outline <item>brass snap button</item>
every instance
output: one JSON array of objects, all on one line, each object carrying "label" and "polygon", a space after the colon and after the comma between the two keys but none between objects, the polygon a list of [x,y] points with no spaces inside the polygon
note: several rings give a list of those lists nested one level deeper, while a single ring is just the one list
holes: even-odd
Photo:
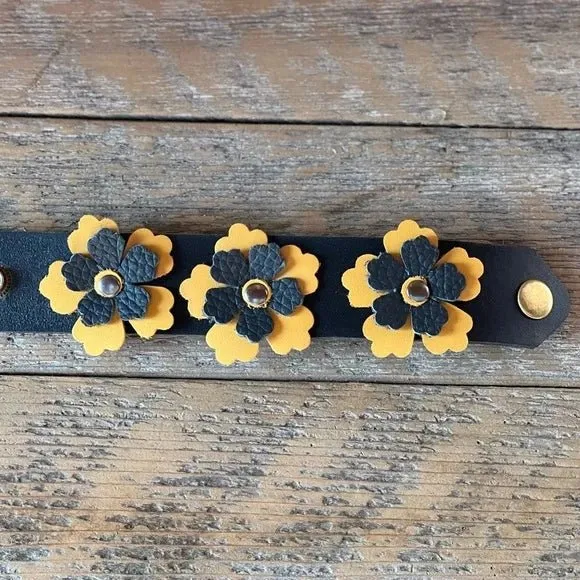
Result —
[{"label": "brass snap button", "polygon": [[551,312],[553,308],[553,296],[549,287],[543,281],[531,279],[524,282],[518,290],[517,299],[520,310],[528,317],[532,319],[538,320],[546,318]]}]

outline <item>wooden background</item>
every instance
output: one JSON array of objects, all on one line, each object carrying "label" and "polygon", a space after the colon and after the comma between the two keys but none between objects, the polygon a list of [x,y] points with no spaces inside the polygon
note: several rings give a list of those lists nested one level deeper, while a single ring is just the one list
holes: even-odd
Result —
[{"label": "wooden background", "polygon": [[114,217],[125,231],[144,224],[160,232],[221,232],[238,220],[274,233],[380,235],[408,216],[436,229],[443,238],[526,244],[537,249],[571,291],[572,314],[562,329],[537,350],[474,344],[462,354],[432,357],[419,347],[405,360],[373,360],[365,340],[316,340],[308,351],[284,358],[263,352],[253,364],[219,367],[201,338],[163,336],[145,343],[132,338],[121,352],[93,360],[67,335],[0,334],[0,578],[5,579],[95,580],[217,578],[571,578],[580,576],[580,7],[578,1],[249,0],[0,0],[0,208],[4,229],[69,230],[85,211]]}]

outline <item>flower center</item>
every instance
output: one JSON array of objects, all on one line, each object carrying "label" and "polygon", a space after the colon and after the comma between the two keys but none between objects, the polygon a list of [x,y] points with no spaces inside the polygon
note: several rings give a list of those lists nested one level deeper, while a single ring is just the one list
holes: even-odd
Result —
[{"label": "flower center", "polygon": [[94,280],[94,290],[101,296],[107,298],[112,298],[119,294],[123,287],[123,280],[117,273],[109,270],[98,273]]},{"label": "flower center", "polygon": [[272,293],[270,286],[262,280],[256,279],[252,279],[245,283],[242,289],[242,297],[244,301],[249,307],[256,308],[265,308],[270,300]]},{"label": "flower center", "polygon": [[420,276],[416,276],[410,278],[405,281],[401,289],[401,293],[404,301],[408,304],[415,307],[421,306],[423,304],[430,298],[430,290],[426,280]]}]

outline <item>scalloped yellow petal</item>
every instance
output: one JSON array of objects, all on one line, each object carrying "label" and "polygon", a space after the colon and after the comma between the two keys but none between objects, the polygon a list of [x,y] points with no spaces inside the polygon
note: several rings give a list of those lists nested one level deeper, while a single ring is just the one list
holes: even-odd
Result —
[{"label": "scalloped yellow petal", "polygon": [[81,291],[73,291],[68,288],[64,277],[62,274],[62,268],[65,262],[61,261],[55,261],[49,267],[48,273],[41,281],[39,285],[39,291],[45,298],[49,299],[51,309],[56,313],[66,315],[71,314],[76,311],[80,301],[86,293]]},{"label": "scalloped yellow petal", "polygon": [[290,316],[283,316],[273,311],[269,311],[275,326],[272,331],[267,337],[267,341],[274,352],[280,355],[286,355],[292,350],[296,350],[300,351],[304,350],[310,345],[311,339],[309,332],[314,323],[314,317],[310,310],[304,306],[299,306]]},{"label": "scalloped yellow petal", "polygon": [[358,257],[355,263],[355,267],[345,271],[341,277],[342,284],[348,291],[348,299],[351,306],[359,308],[364,307],[371,307],[375,299],[381,296],[381,294],[369,286],[368,279],[367,263],[371,260],[377,257],[371,254],[366,254]]},{"label": "scalloped yellow petal", "polygon": [[293,278],[298,281],[301,292],[305,295],[315,292],[318,286],[318,281],[316,274],[320,266],[318,258],[312,254],[307,253],[303,253],[299,247],[294,245],[285,245],[280,250],[281,255],[285,262],[285,268],[276,278]]},{"label": "scalloped yellow petal", "polygon": [[446,303],[442,303],[447,310],[449,316],[447,321],[438,335],[433,337],[422,335],[422,340],[426,349],[433,354],[440,355],[450,350],[454,352],[460,352],[466,349],[468,345],[468,340],[467,333],[473,328],[473,322],[471,316],[452,304]]},{"label": "scalloped yellow petal", "polygon": [[484,264],[478,259],[473,257],[469,257],[466,250],[456,246],[446,253],[439,261],[437,265],[448,263],[454,264],[465,278],[466,282],[466,286],[460,295],[459,300],[464,301],[468,301],[473,299],[478,296],[481,290],[481,285],[478,279],[484,274]]},{"label": "scalloped yellow petal", "polygon": [[117,312],[110,322],[106,324],[94,326],[86,326],[79,317],[72,329],[72,337],[83,345],[85,351],[88,355],[95,356],[101,355],[105,350],[112,351],[117,351],[123,346],[125,339],[125,327]]},{"label": "scalloped yellow petal", "polygon": [[438,236],[432,229],[421,227],[413,220],[404,220],[399,225],[397,229],[387,232],[383,238],[384,246],[387,252],[396,257],[400,257],[400,253],[403,243],[409,240],[414,239],[419,236],[425,236],[433,246],[438,247]]},{"label": "scalloped yellow petal", "polygon": [[118,227],[115,221],[108,218],[100,219],[92,215],[85,215],[79,220],[77,228],[68,236],[67,241],[71,253],[76,253],[87,254],[88,250],[87,243],[98,231],[105,228],[118,231]]},{"label": "scalloped yellow petal", "polygon": [[383,358],[392,355],[399,358],[407,357],[411,352],[413,345],[415,335],[412,328],[410,316],[402,328],[395,330],[376,324],[374,313],[366,319],[362,328],[364,336],[371,341],[371,350],[374,355],[379,358]]},{"label": "scalloped yellow petal", "polygon": [[268,244],[268,239],[266,233],[258,229],[250,230],[245,224],[237,223],[232,225],[229,229],[228,235],[219,239],[215,245],[215,251],[227,251],[237,249],[246,254],[253,245]]},{"label": "scalloped yellow petal", "polygon": [[136,245],[142,245],[146,247],[156,254],[159,260],[156,270],[156,276],[159,278],[169,273],[173,268],[174,262],[171,255],[172,247],[172,242],[170,238],[164,235],[156,235],[150,230],[146,228],[141,228],[134,231],[129,238],[127,242],[126,249],[127,250]]},{"label": "scalloped yellow petal", "polygon": [[254,359],[257,355],[259,351],[259,344],[251,342],[237,333],[236,329],[237,319],[235,319],[225,324],[214,324],[206,334],[206,342],[215,352],[216,360],[222,364],[228,366],[237,361],[248,362]]},{"label": "scalloped yellow petal", "polygon": [[150,300],[146,314],[142,319],[129,320],[129,322],[141,338],[148,339],[152,338],[158,330],[167,330],[171,328],[174,322],[174,318],[170,311],[174,304],[174,297],[171,291],[166,288],[155,286],[144,286],[150,296]]},{"label": "scalloped yellow petal", "polygon": [[180,294],[188,303],[188,310],[192,317],[199,319],[205,319],[206,317],[203,311],[207,291],[212,288],[222,287],[223,285],[217,282],[211,277],[210,266],[203,264],[199,264],[193,268],[190,277],[182,282],[179,289]]}]

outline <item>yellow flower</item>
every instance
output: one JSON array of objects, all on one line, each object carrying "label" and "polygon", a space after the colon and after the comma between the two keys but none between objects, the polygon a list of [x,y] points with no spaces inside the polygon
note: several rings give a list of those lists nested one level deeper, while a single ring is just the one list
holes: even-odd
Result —
[{"label": "yellow flower", "polygon": [[180,285],[180,293],[188,302],[189,314],[198,319],[207,319],[214,323],[206,335],[206,342],[215,352],[216,359],[222,364],[229,365],[237,361],[249,362],[258,355],[260,339],[265,338],[275,353],[285,355],[294,350],[302,351],[310,345],[310,332],[315,320],[309,309],[302,305],[303,296],[314,292],[319,284],[316,275],[320,263],[314,255],[304,253],[295,245],[278,246],[269,242],[266,233],[258,229],[252,230],[242,224],[235,224],[230,227],[228,235],[216,241],[212,266],[200,265],[194,267],[189,278]]},{"label": "yellow flower", "polygon": [[422,228],[413,220],[405,220],[396,229],[385,234],[383,241],[386,252],[377,256],[369,254],[361,256],[357,259],[354,267],[343,273],[342,280],[343,286],[347,289],[349,302],[354,307],[372,307],[373,313],[363,324],[363,335],[370,341],[373,354],[378,357],[396,356],[405,357],[410,354],[416,333],[420,335],[424,345],[431,353],[440,355],[448,351],[459,352],[468,347],[467,335],[473,325],[471,317],[450,302],[473,300],[481,290],[479,279],[483,274],[483,264],[477,258],[469,257],[465,249],[455,247],[439,259],[437,234],[429,228]]},{"label": "yellow flower", "polygon": [[149,230],[144,228],[134,231],[126,243],[118,232],[118,225],[110,219],[100,219],[86,214],[79,221],[77,229],[71,233],[67,240],[72,256],[68,262],[58,261],[51,264],[48,273],[39,284],[40,293],[47,298],[53,311],[60,314],[72,314],[77,311],[80,316],[72,328],[72,336],[82,344],[87,354],[97,356],[106,350],[117,351],[123,346],[125,339],[125,321],[131,325],[139,336],[148,339],[153,337],[158,330],[168,330],[173,324],[173,316],[170,311],[174,303],[173,294],[168,289],[144,284],[169,273],[173,269],[172,242],[167,236],[155,235]]}]

